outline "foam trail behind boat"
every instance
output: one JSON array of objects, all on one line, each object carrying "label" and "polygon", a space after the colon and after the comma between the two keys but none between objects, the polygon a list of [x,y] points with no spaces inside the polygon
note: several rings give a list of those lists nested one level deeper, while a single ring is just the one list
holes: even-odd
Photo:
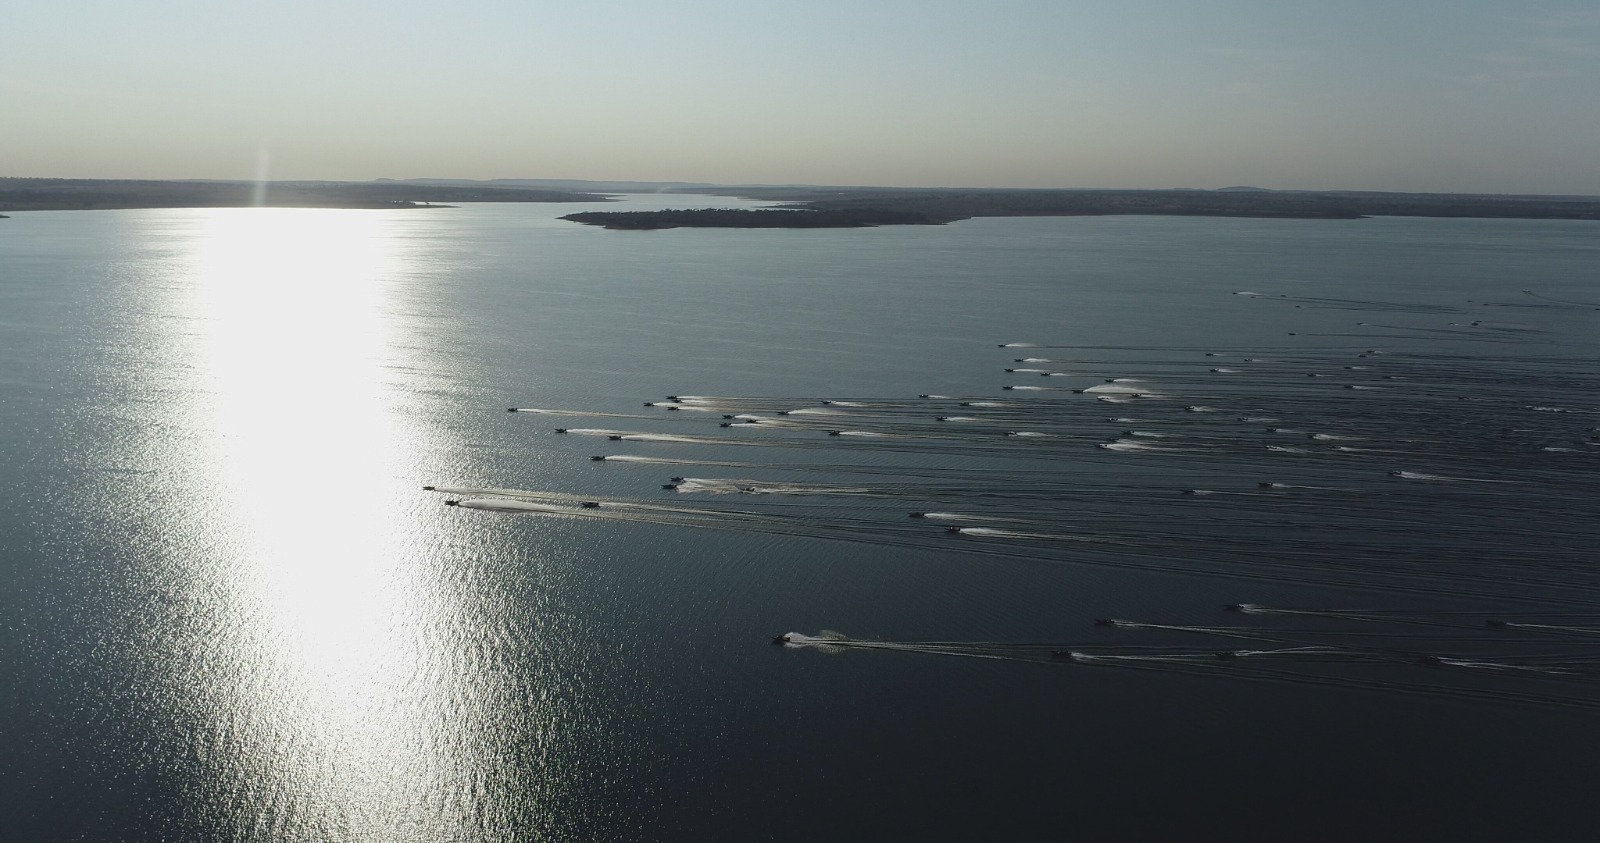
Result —
[{"label": "foam trail behind boat", "polygon": [[459,501],[457,507],[499,512],[555,514],[568,515],[579,514],[581,510],[551,504],[522,500],[495,498],[477,498]]},{"label": "foam trail behind boat", "polygon": [[560,410],[536,408],[510,408],[511,412],[530,414],[554,416],[565,416],[654,420],[661,417],[652,415],[568,410]]},{"label": "foam trail behind boat", "polygon": [[659,465],[700,465],[704,466],[741,468],[760,467],[759,464],[745,462],[727,461],[699,460],[683,458],[659,457],[636,455],[603,455],[590,458],[594,461]]}]

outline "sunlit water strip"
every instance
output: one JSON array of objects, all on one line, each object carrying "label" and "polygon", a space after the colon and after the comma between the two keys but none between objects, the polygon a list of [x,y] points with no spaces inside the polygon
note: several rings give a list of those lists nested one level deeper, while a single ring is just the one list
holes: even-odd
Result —
[{"label": "sunlit water strip", "polygon": [[[426,560],[407,541],[407,512],[394,504],[417,438],[397,421],[398,390],[386,381],[385,365],[396,352],[390,293],[409,256],[394,214],[312,210],[249,209],[208,212],[192,233],[192,315],[200,326],[193,371],[211,401],[199,426],[213,433],[193,471],[213,484],[203,528],[222,539],[220,555],[195,562],[194,581],[208,611],[181,620],[194,626],[176,640],[195,649],[183,655],[174,685],[195,716],[194,752],[214,773],[206,794],[190,802],[200,827],[221,825],[243,840],[452,840],[479,823],[485,805],[479,739],[488,732],[473,664],[460,663],[461,649],[444,645],[460,628]],[[307,505],[306,487],[358,477],[364,489],[333,510]]]}]

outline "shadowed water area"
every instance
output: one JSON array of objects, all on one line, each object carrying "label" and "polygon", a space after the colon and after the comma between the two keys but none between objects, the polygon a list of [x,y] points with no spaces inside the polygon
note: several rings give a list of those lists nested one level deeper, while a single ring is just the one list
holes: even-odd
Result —
[{"label": "shadowed water area", "polygon": [[[19,839],[315,841],[979,839],[1583,839],[1600,703],[1600,591],[1595,582],[1600,464],[1600,251],[1593,222],[1397,219],[1029,218],[854,230],[612,232],[555,220],[586,205],[403,211],[240,209],[15,213],[0,233],[0,461],[16,490],[0,521],[0,654],[6,669],[0,814]],[[685,207],[678,197],[635,197],[607,209]]]}]

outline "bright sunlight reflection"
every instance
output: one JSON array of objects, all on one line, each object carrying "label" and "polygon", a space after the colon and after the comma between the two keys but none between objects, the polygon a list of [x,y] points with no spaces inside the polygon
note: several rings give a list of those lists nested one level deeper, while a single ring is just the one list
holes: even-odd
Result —
[{"label": "bright sunlight reflection", "polygon": [[204,376],[214,397],[218,522],[231,525],[238,557],[222,579],[241,651],[225,655],[237,680],[222,752],[235,758],[242,787],[273,791],[283,838],[309,838],[335,828],[340,839],[399,839],[450,829],[461,819],[436,802],[467,761],[451,758],[449,732],[436,702],[458,678],[431,656],[426,637],[444,611],[405,544],[404,493],[415,486],[404,475],[411,447],[385,377],[391,347],[389,289],[405,259],[390,213],[329,210],[237,209],[209,212],[197,245],[197,311],[202,320]]}]

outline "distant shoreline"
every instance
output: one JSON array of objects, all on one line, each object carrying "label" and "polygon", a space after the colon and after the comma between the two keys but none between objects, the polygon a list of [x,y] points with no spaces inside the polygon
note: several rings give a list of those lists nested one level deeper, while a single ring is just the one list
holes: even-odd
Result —
[{"label": "distant shoreline", "polygon": [[921,215],[928,218],[946,221],[980,217],[1053,216],[1185,216],[1349,220],[1380,216],[1469,218],[1600,220],[1600,198],[1263,190],[1253,189],[1189,190],[980,190],[849,188],[826,189],[753,187],[699,192],[786,203],[785,208],[840,213]]},{"label": "distant shoreline", "polygon": [[654,211],[585,212],[564,215],[559,219],[617,230],[657,230],[684,227],[713,228],[857,228],[890,225],[938,225],[953,221],[910,212],[870,209],[835,211],[800,209],[670,209]]},{"label": "distant shoreline", "polygon": [[1068,216],[1175,216],[1283,219],[1356,220],[1377,216],[1600,220],[1600,201],[1421,195],[1414,194],[1359,196],[1344,194],[1230,190],[1218,191],[962,191],[845,189],[823,193],[789,189],[727,191],[742,198],[790,200],[790,205],[763,209],[687,209],[575,213],[560,219],[617,230],[656,230],[683,227],[716,228],[854,228],[893,225],[941,224],[978,217]]},{"label": "distant shoreline", "polygon": [[607,195],[556,190],[381,182],[275,182],[261,185],[254,182],[39,179],[0,178],[0,212],[51,210],[98,210],[155,208],[279,207],[358,209],[400,209],[454,207],[453,203],[474,202],[591,203],[614,201]]},{"label": "distant shoreline", "polygon": [[[1350,191],[1286,191],[1234,187],[1215,190],[983,189],[690,185],[663,183],[664,192],[734,197],[785,204],[765,209],[700,208],[659,211],[582,212],[561,219],[619,230],[652,230],[681,227],[765,228],[852,228],[894,225],[935,225],[979,217],[1059,216],[1187,216],[1286,219],[1354,220],[1374,216],[1573,220],[1600,220],[1600,197],[1393,193]],[[407,209],[449,207],[462,203],[600,203],[616,201],[613,195],[567,190],[573,182],[433,180],[350,182],[279,182],[108,180],[0,178],[0,211],[132,209],[136,208],[273,207],[364,209]],[[595,183],[642,190],[647,184]]]}]

